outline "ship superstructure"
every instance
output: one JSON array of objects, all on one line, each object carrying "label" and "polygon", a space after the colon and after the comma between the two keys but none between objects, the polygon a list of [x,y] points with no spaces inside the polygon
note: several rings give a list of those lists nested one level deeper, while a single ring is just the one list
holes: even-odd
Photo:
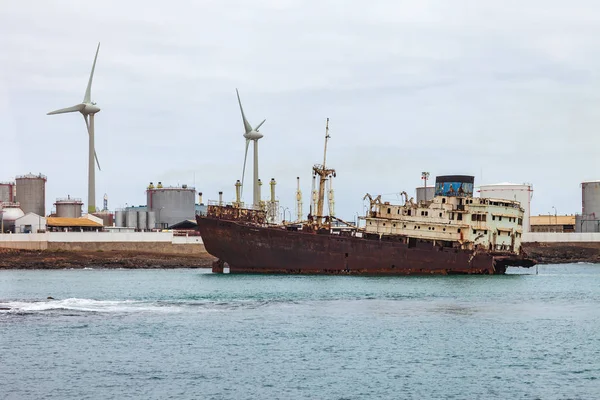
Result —
[{"label": "ship superstructure", "polygon": [[524,210],[517,201],[472,197],[473,176],[439,176],[436,180],[436,195],[432,200],[416,203],[403,192],[405,199],[404,205],[396,205],[381,201],[380,196],[374,199],[368,194],[364,197],[370,199],[370,207],[365,219],[364,233],[368,236],[376,235],[382,237],[393,236],[404,239],[409,245],[416,241],[430,241],[434,245],[445,247],[454,247],[469,250],[483,250],[516,253],[520,253]]}]

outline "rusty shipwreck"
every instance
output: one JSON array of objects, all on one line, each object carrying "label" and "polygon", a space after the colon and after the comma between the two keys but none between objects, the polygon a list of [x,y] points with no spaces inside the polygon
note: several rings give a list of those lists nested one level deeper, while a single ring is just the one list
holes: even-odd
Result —
[{"label": "rusty shipwreck", "polygon": [[504,274],[508,266],[531,267],[536,263],[522,254],[521,243],[524,210],[517,201],[473,197],[474,177],[465,175],[440,176],[436,178],[435,196],[429,200],[416,202],[405,194],[401,204],[382,203],[381,196],[365,196],[371,205],[359,224],[350,224],[324,213],[326,180],[335,176],[335,170],[325,165],[328,136],[326,132],[324,163],[312,167],[313,175],[320,181],[314,204],[306,220],[293,223],[273,224],[263,203],[253,207],[243,207],[239,200],[233,204],[215,203],[209,204],[205,215],[196,215],[198,226],[207,252],[219,259],[213,263],[213,272],[222,272],[227,265],[230,273],[337,274],[360,275],[494,274]]}]

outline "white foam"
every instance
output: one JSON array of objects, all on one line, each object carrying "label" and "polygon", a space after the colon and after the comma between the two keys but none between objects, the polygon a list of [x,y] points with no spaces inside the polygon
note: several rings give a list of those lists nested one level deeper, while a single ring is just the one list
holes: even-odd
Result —
[{"label": "white foam", "polygon": [[121,313],[134,312],[165,312],[170,313],[179,311],[182,308],[172,305],[163,305],[152,303],[130,300],[99,300],[76,298],[70,298],[62,300],[55,300],[24,302],[10,302],[0,303],[0,308],[9,308],[9,310],[1,310],[4,312],[37,312],[57,310],[68,310],[86,312]]}]

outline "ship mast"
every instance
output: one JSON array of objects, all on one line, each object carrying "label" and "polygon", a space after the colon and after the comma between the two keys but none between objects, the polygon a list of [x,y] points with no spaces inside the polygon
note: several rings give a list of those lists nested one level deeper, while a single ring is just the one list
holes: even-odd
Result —
[{"label": "ship mast", "polygon": [[324,154],[323,164],[313,166],[313,171],[314,175],[318,175],[320,177],[319,182],[319,186],[317,202],[317,211],[315,220],[316,224],[316,228],[321,228],[324,224],[324,218],[323,211],[325,199],[325,187],[327,179],[331,176],[335,176],[335,169],[328,169],[326,166],[327,146],[328,140],[330,137],[328,132],[329,130],[328,126],[329,118],[327,118],[326,127],[325,137]]}]

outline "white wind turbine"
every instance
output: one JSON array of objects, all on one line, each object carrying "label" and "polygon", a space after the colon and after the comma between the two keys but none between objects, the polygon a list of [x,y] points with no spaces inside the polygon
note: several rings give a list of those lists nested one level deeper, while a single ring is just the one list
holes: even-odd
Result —
[{"label": "white wind turbine", "polygon": [[247,120],[244,113],[241,102],[238,90],[236,88],[237,97],[241,112],[245,130],[244,137],[246,140],[246,144],[244,161],[242,179],[242,191],[244,181],[246,161],[250,141],[254,141],[254,166],[253,189],[253,204],[255,207],[259,207],[260,197],[260,189],[258,181],[259,180],[258,171],[258,140],[263,137],[262,133],[258,132],[259,128],[263,125],[266,120],[264,120],[253,129],[249,122]]},{"label": "white wind turbine", "polygon": [[99,170],[101,170],[95,150],[94,139],[94,115],[101,110],[95,103],[91,101],[91,89],[94,72],[100,45],[99,42],[97,49],[92,68],[87,87],[82,103],[78,104],[74,106],[57,110],[47,113],[49,115],[76,112],[81,112],[85,121],[89,138],[88,182],[88,213],[96,212],[95,199],[95,173],[94,158]]}]

